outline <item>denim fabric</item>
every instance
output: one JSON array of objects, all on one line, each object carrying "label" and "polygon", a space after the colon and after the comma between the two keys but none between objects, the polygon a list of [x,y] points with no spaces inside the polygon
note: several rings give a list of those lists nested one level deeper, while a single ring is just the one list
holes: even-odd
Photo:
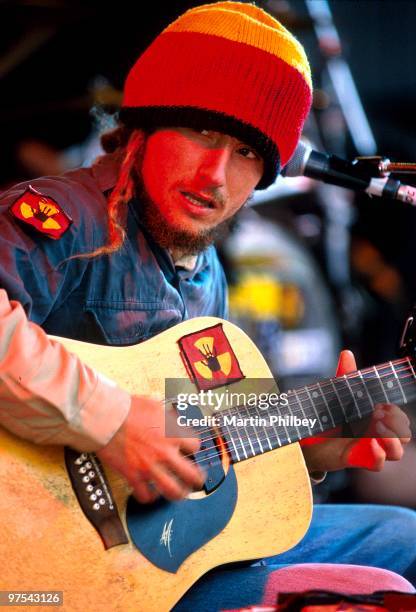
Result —
[{"label": "denim fabric", "polygon": [[87,253],[104,244],[107,239],[107,204],[106,195],[113,185],[117,163],[112,156],[106,156],[96,167],[71,171],[60,177],[38,179],[30,182],[32,186],[46,196],[52,197],[73,220],[69,230],[58,240],[51,239],[11,216],[8,208],[26,190],[27,182],[17,185],[0,197],[0,286],[7,291],[9,299],[20,300],[31,320],[39,324],[48,333],[97,343],[119,345],[133,344],[151,337],[188,318],[205,315],[226,317],[227,306],[225,277],[213,246],[200,254],[193,272],[175,267],[169,253],[155,245],[140,224],[139,201],[130,201],[127,217],[127,238],[120,252],[92,259],[67,258],[80,253]]},{"label": "denim fabric", "polygon": [[372,566],[391,570],[400,574],[416,585],[416,512],[405,508],[384,506],[356,505],[327,505],[315,505],[312,523],[306,536],[298,545],[291,550],[278,556],[266,559],[251,567],[239,567],[221,568],[214,570],[199,580],[172,610],[176,612],[189,612],[195,610],[199,612],[213,612],[220,609],[235,608],[261,602],[265,585],[271,572],[288,565],[303,563],[329,563],[363,565]]}]

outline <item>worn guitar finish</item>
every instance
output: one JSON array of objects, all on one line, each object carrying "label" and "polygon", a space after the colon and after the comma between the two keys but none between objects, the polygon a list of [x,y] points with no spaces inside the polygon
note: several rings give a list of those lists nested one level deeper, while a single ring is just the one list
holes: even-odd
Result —
[{"label": "worn guitar finish", "polygon": [[[110,606],[112,611],[168,611],[199,577],[215,566],[229,562],[275,555],[292,547],[302,538],[309,525],[312,505],[309,480],[298,441],[342,424],[349,424],[370,415],[376,402],[406,403],[416,398],[413,340],[402,344],[412,356],[337,378],[325,380],[290,393],[287,406],[268,409],[268,415],[299,419],[281,426],[257,424],[239,427],[225,426],[225,416],[260,416],[257,407],[237,406],[221,412],[223,420],[218,427],[222,442],[222,463],[211,473],[218,484],[179,503],[158,502],[154,507],[154,520],[150,508],[140,508],[130,496],[126,483],[107,468],[105,476],[93,457],[71,455],[57,447],[36,447],[0,429],[0,514],[2,518],[0,542],[1,567],[0,590],[61,590],[64,594],[64,609],[74,612],[83,611],[94,612]],[[178,347],[178,338],[221,324],[243,374],[248,378],[268,379],[273,388],[272,376],[261,354],[245,333],[230,323],[211,318],[197,318],[181,324],[140,345],[122,348],[97,346],[70,340],[60,340],[83,360],[133,393],[163,398],[166,378],[188,378]],[[203,341],[212,361],[200,362],[197,369],[207,375],[209,365],[232,367],[228,352],[217,356],[204,336]],[[100,519],[93,527],[94,506],[100,510]],[[414,318],[410,316],[407,327],[413,329]],[[89,491],[93,493],[92,510],[89,506]],[[237,392],[242,380],[231,386]]]},{"label": "worn guitar finish", "polygon": [[[299,445],[291,444],[272,452],[267,452],[274,444],[269,445],[257,457],[240,448],[240,461],[228,455],[234,463],[237,497],[234,510],[219,533],[188,556],[175,572],[159,569],[141,554],[129,537],[128,543],[106,549],[98,533],[84,514],[72,487],[65,463],[63,449],[59,447],[39,447],[19,439],[0,429],[0,512],[1,520],[0,557],[2,561],[0,576],[0,590],[62,590],[64,599],[63,610],[97,612],[103,610],[144,612],[169,610],[201,575],[218,564],[273,555],[291,548],[302,538],[309,525],[312,507],[309,480]],[[165,378],[188,378],[176,341],[182,336],[218,323],[218,319],[204,317],[185,322],[142,344],[129,347],[105,347],[67,340],[61,341],[83,360],[133,393],[163,398]],[[272,376],[263,358],[251,340],[238,327],[223,321],[224,330],[246,377],[267,379]],[[125,515],[130,491],[123,479],[106,468],[107,478],[127,534]],[[201,520],[210,524],[214,512],[223,512],[221,491],[217,488],[211,495],[219,499],[219,508],[208,503],[209,511]],[[164,530],[159,536],[160,546],[174,545],[175,529],[164,523]],[[206,504],[207,498],[202,498],[201,505]]]}]

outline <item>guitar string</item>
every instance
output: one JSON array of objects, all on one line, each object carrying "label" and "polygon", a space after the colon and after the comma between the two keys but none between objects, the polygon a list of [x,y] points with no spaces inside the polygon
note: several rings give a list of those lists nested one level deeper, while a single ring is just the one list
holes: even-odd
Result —
[{"label": "guitar string", "polygon": [[[257,440],[249,436],[247,431],[244,435],[241,428],[237,428],[233,429],[228,428],[228,433],[230,437],[237,431],[243,435],[243,438],[247,437],[247,440],[241,440],[233,439],[229,441],[226,439],[227,446],[230,446],[230,441],[237,448],[241,451],[242,449],[246,449],[244,442],[249,444],[249,439],[255,444],[260,443],[261,449],[262,447],[261,442],[265,443],[266,441],[270,444],[270,437],[264,429],[266,437],[260,437],[260,439],[256,433]],[[404,372],[411,372],[411,375],[406,378],[412,379],[412,386],[414,386],[414,371],[410,363],[409,358],[403,358],[394,362],[394,369],[398,375]],[[390,371],[385,374],[381,374],[380,378],[388,377],[392,378],[394,376],[390,373],[393,371],[390,363],[386,363],[376,367],[379,374],[382,370],[387,369]],[[372,374],[372,376],[370,379],[366,378],[364,382],[379,382],[378,377],[374,376],[374,368],[367,368],[360,371],[363,375]],[[201,440],[201,443],[217,439],[220,434],[212,435],[212,431],[209,427],[205,430],[199,430],[198,435],[210,432],[210,437]],[[336,378],[320,382],[319,385],[321,388],[325,385],[326,386],[332,386],[332,381],[336,381],[341,382],[346,377],[339,377],[338,379]],[[301,393],[306,393],[314,388],[318,388],[318,383],[316,384],[309,385],[305,388],[297,389],[296,391],[298,395]],[[384,387],[383,390],[379,390],[373,394],[375,401],[374,403],[378,403],[375,395],[380,395],[382,400],[385,401],[384,391]],[[354,372],[345,376],[353,382],[361,377]],[[296,416],[304,411],[299,408],[291,411],[289,409],[289,415],[281,415],[284,416],[290,416],[292,414]],[[216,453],[212,455],[205,455],[203,458],[204,462],[208,459],[214,459],[219,457]],[[193,455],[183,455],[185,456],[194,457],[195,459],[196,454],[201,454],[206,452],[203,450],[199,450]],[[326,394],[326,397],[333,397],[335,394],[333,390],[330,394]],[[404,368],[399,369],[397,364],[407,364]],[[275,435],[279,440],[279,437],[275,430],[269,433]],[[349,390],[345,389],[347,395],[350,399],[351,395]],[[285,442],[288,442],[286,436],[283,436],[283,431],[280,436],[285,438]],[[407,387],[411,385],[404,382],[403,386]],[[401,382],[403,382],[405,378],[401,378]],[[241,407],[236,407],[237,410],[241,409]],[[315,435],[320,433],[318,430]],[[338,389],[338,393],[342,390]],[[308,401],[311,402],[310,398]],[[397,384],[396,387],[400,385]],[[197,460],[198,464],[200,462]],[[361,387],[362,380],[360,385]],[[298,427],[297,430],[299,432]],[[282,444],[278,445],[281,446]]]},{"label": "guitar string", "polygon": [[[293,397],[305,394],[307,401],[311,406],[317,403],[325,404],[324,400],[320,398],[320,393],[316,399],[319,402],[315,402],[309,396],[310,392],[319,388],[317,384],[304,387],[296,390],[296,394],[294,391],[288,392],[288,396]],[[325,399],[336,397],[331,381],[341,383],[345,380],[343,376],[338,378],[334,378],[319,384],[323,392],[322,394]],[[387,389],[390,393],[400,387],[412,386],[411,383],[406,383],[405,378],[412,382],[413,370],[410,365],[401,369],[395,368],[396,374],[410,373],[411,376],[401,377],[400,383],[396,382],[396,389],[391,388]],[[292,415],[297,416],[305,413],[302,407],[284,405],[279,408],[290,414],[284,416],[288,416]],[[359,386],[361,392],[363,382],[360,376],[355,374],[346,377],[354,383],[350,386],[352,391]],[[380,396],[381,399],[376,399],[374,403],[387,403],[384,387],[372,392],[372,397]],[[341,400],[351,399],[351,392],[346,386],[341,389],[337,388],[337,392]],[[381,386],[378,377],[374,376],[370,379],[364,379],[365,383],[371,382]],[[386,374],[381,374],[380,379],[389,377],[395,380],[395,376],[386,372]],[[228,411],[237,410],[241,410],[242,406],[228,407]],[[203,435],[205,431],[210,432],[210,427],[198,430],[198,433]],[[324,392],[323,386],[332,387],[329,393]],[[258,408],[258,406],[244,406],[245,409],[252,408]],[[367,373],[375,373],[370,368]],[[355,380],[360,380],[359,384],[354,384]],[[220,411],[216,414],[220,414],[224,411]],[[270,410],[269,414],[273,413]],[[362,371],[363,374],[367,372]]]},{"label": "guitar string", "polygon": [[[266,437],[259,436],[249,438],[255,447],[259,446],[258,452],[253,452],[249,447],[249,440],[247,434],[242,434],[243,439],[239,440],[235,438],[231,439],[224,438],[224,434],[219,433],[205,440],[214,440],[220,437],[223,439],[228,453],[234,461],[232,462],[248,459],[282,447],[287,445],[309,437],[319,436],[320,432],[316,432],[312,435],[309,434],[303,438],[294,438],[290,441],[285,437],[283,442],[277,443],[277,439],[274,441],[270,438],[277,435],[275,431],[269,436],[266,432]],[[223,463],[217,451],[211,454],[205,454],[206,450],[199,450],[193,454],[183,455],[192,459],[195,463],[203,465],[208,459],[214,465],[219,465]],[[405,436],[393,435],[386,436],[374,435],[364,435],[356,436],[356,438],[397,438]],[[204,454],[204,456],[198,457],[196,456]],[[344,437],[340,435],[333,437]],[[283,438],[283,434],[279,437]]]},{"label": "guitar string", "polygon": [[[286,438],[278,444],[277,441],[270,440],[270,435],[265,438],[260,436],[258,440],[252,439],[253,450],[249,449],[248,441],[238,440],[234,438],[232,442],[230,439],[224,439],[223,443],[225,446],[227,454],[230,456],[233,463],[248,459],[285,446],[290,444],[299,442],[299,439],[292,438],[290,442]],[[222,464],[221,456],[218,453],[218,451],[202,456],[202,451],[198,451],[193,455],[183,455],[189,458],[195,463],[204,466],[209,459],[210,465],[213,466]],[[374,438],[378,439],[383,438],[382,435],[369,435],[359,437]],[[385,438],[400,437],[398,436],[388,436],[384,435]],[[411,437],[402,435],[401,437]],[[224,437],[219,435],[215,437]],[[342,437],[341,435],[333,437]]]},{"label": "guitar string", "polygon": [[[249,440],[249,436],[248,432],[244,433],[242,432],[241,428],[236,428],[234,429],[229,429],[225,434],[230,434],[234,433],[238,431],[242,434],[243,438],[239,440],[234,438],[231,440],[225,439],[225,443],[229,452],[233,455],[233,450],[231,444],[238,450],[242,451],[244,448],[244,455],[253,452],[248,448]],[[195,458],[197,454],[204,454],[205,456],[200,458],[202,463],[209,459],[218,459],[218,453],[216,452],[211,455],[206,455],[206,450],[197,450],[195,454],[183,455],[186,457],[191,457]],[[269,450],[273,450],[290,443],[288,438],[284,437],[282,431],[280,436],[277,435],[275,429],[269,433],[276,437],[278,441],[280,437],[284,438],[285,445],[281,443],[271,449],[266,446],[266,450],[262,452],[268,452]],[[270,437],[265,430],[266,437],[259,437],[256,435],[257,440],[254,437],[250,438],[251,442],[256,446],[259,442],[262,449],[261,442],[265,443],[267,442],[271,444]],[[219,433],[216,435],[212,435],[209,437],[201,440],[201,443],[209,441],[213,441],[219,437],[224,437],[224,432],[222,435]],[[323,432],[317,431],[313,435],[318,435]],[[377,436],[373,436],[366,436],[362,435],[358,437],[376,437]],[[312,434],[308,434],[305,438],[312,437]],[[383,437],[401,437],[398,435],[396,436],[385,436]],[[261,450],[260,452],[253,455],[251,453],[251,457],[255,456],[256,454],[260,454]],[[294,438],[293,442],[297,442],[299,440]],[[243,459],[250,458],[246,456],[241,458]],[[196,463],[201,463],[197,458]],[[208,429],[205,431],[210,431],[211,434],[213,432]],[[377,437],[382,438],[381,435]],[[245,441],[244,438],[248,438]],[[221,461],[217,462],[221,464]],[[295,428],[298,430],[300,428]]]},{"label": "guitar string", "polygon": [[[371,378],[363,379],[367,382],[378,382],[378,377],[374,375],[374,367],[369,368],[361,369],[348,374],[337,377],[332,377],[328,379],[324,379],[316,383],[312,383],[291,391],[291,393],[299,393],[309,391],[314,391],[319,390],[319,394],[326,389],[323,387],[331,387],[332,390],[324,397],[332,397],[334,393],[332,386],[332,382],[341,382],[346,379],[355,386],[361,386],[363,382],[360,375],[356,373],[360,372],[363,377],[367,374],[371,374]],[[385,374],[381,374],[380,378],[384,378],[388,377],[395,379],[394,371],[398,374],[407,370],[414,372],[412,365],[408,363],[409,359],[407,358],[403,358],[392,363],[396,366],[393,371],[389,362],[387,363],[376,366],[378,374],[385,369],[389,369]],[[161,401],[165,404],[168,403],[172,403],[176,401],[177,397],[170,397]],[[253,381],[260,380],[274,381],[273,378],[268,379],[253,379]],[[401,365],[404,364],[404,368],[398,369],[397,365]],[[354,383],[358,380],[358,385]]]},{"label": "guitar string", "polygon": [[[232,453],[231,443],[237,451],[238,456],[238,450],[242,451],[242,450],[246,451],[246,446],[248,447],[249,443],[249,440],[256,445],[259,443],[260,447],[263,448],[261,443],[268,443],[270,447],[271,445],[270,437],[276,437],[279,442],[282,437],[285,443],[289,443],[290,436],[286,437],[282,430],[279,437],[275,429],[269,431],[270,436],[263,427],[264,432],[266,435],[266,437],[262,437],[262,433],[260,431],[260,438],[257,432],[255,438],[250,436],[247,430],[243,434],[241,428],[237,428],[233,429],[228,428],[228,432],[224,432],[222,435],[229,433],[231,440],[225,439],[227,446]],[[216,452],[212,455],[207,455],[205,450],[199,450],[193,455],[188,455],[189,457],[193,456],[194,458],[198,454],[205,454],[205,455],[201,460],[205,461],[209,459],[213,459],[218,458],[218,454]],[[220,436],[220,434],[212,435],[212,430],[207,429],[206,431],[210,433],[209,437],[201,440],[202,445],[206,441],[214,440]],[[243,439],[239,436],[241,440],[231,437],[237,431],[241,434]],[[280,442],[275,448],[285,445]],[[318,435],[323,432],[318,431],[313,434]],[[296,439],[296,434],[293,430],[292,435]],[[310,437],[313,435],[308,432],[308,435],[303,437]],[[267,449],[267,444],[265,444],[266,448],[266,452],[273,449]],[[299,411],[295,411],[295,415],[300,413]],[[299,428],[296,428],[299,435]],[[376,399],[374,403],[378,403]],[[247,448],[248,452],[252,452]],[[394,437],[392,436],[384,436],[387,437]],[[292,440],[297,442],[297,439]],[[247,453],[244,452],[245,456]]]},{"label": "guitar string", "polygon": [[[261,449],[253,454],[248,445],[248,441],[235,439],[231,440],[225,439],[224,442],[227,452],[231,457],[233,463],[248,459],[282,447],[299,441],[299,439],[294,439],[289,442],[286,438],[283,443],[277,444],[277,442],[270,441],[270,435],[264,438],[260,436],[257,440],[253,438],[251,440],[255,447],[258,443]],[[192,459],[195,463],[203,465],[208,459],[213,466],[222,464],[221,456],[216,452],[200,457],[196,456],[206,452],[198,450],[194,455],[190,454],[184,456]],[[361,435],[356,438],[397,438],[401,436]],[[218,434],[217,436],[213,436],[212,441],[219,437],[224,439],[224,435]],[[268,449],[266,442],[270,445]],[[313,436],[307,435],[305,438]],[[319,435],[319,432],[313,435]],[[343,437],[341,436],[333,436],[336,437]],[[262,444],[264,444],[264,449]]]},{"label": "guitar string", "polygon": [[[273,439],[272,435],[264,437],[260,434],[256,438],[252,437],[250,439],[252,443],[253,449],[250,448],[248,438],[243,434],[241,440],[224,438],[224,434],[219,434],[212,439],[219,437],[223,439],[228,453],[238,461],[250,458],[280,448],[289,444],[298,442],[302,439],[310,437],[319,436],[319,432],[315,432],[313,436],[309,434],[301,438],[294,437],[289,441],[286,437],[278,443],[277,439]],[[189,454],[184,456],[191,458],[198,464],[203,465],[208,460],[213,461],[213,465],[221,463],[217,451],[212,452],[203,455],[204,450],[199,450],[193,455]],[[373,434],[369,433],[365,435],[355,436],[357,438],[388,438],[411,437],[410,435],[391,435]],[[332,437],[344,437],[340,434]],[[349,438],[354,437],[349,434]],[[280,438],[284,438],[281,434]]]},{"label": "guitar string", "polygon": [[[407,363],[409,358],[404,358],[395,362],[396,366],[394,370],[396,374],[392,374],[392,369],[389,363],[378,366],[379,377],[374,375],[374,368],[366,368],[362,370],[358,370],[362,375],[353,372],[343,376],[327,379],[293,390],[287,392],[292,398],[301,394],[318,393],[318,401],[322,396],[324,403],[326,399],[334,397],[334,384],[341,384],[347,379],[348,385],[341,388],[337,387],[337,393],[346,395],[344,399],[351,399],[351,391],[359,387],[360,392],[364,383],[380,384],[382,379],[389,378],[396,381],[396,376],[406,372],[410,372],[410,378],[415,377],[415,371],[410,363]],[[381,390],[375,392],[381,395],[383,399],[383,404],[387,402],[386,398],[387,392],[383,385]],[[171,397],[161,401],[164,404],[173,404],[177,401],[177,397]],[[396,385],[399,389],[404,378],[401,378]],[[387,368],[389,370],[384,374],[379,372]],[[402,368],[396,367],[400,363],[406,366]],[[307,401],[312,405],[314,402],[308,397]],[[365,378],[366,374],[371,374],[371,378]],[[203,429],[198,433],[204,433]],[[329,389],[328,394],[325,389]],[[258,381],[263,379],[254,379]],[[236,408],[241,408],[241,405]]]}]

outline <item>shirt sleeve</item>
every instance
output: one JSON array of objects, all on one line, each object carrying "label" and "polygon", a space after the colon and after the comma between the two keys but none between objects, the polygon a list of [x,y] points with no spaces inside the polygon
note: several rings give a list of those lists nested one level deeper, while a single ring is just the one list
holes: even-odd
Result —
[{"label": "shirt sleeve", "polygon": [[38,444],[52,444],[67,445],[82,451],[94,451],[107,444],[126,419],[130,407],[131,397],[127,392],[82,363],[76,356],[69,352],[58,341],[52,341],[38,325],[29,322],[22,307],[17,301],[9,301],[6,291],[0,290],[0,424],[15,434]]},{"label": "shirt sleeve", "polygon": [[68,274],[67,259],[85,245],[94,248],[93,224],[84,223],[79,211],[83,212],[93,199],[93,205],[99,205],[98,195],[91,191],[87,172],[76,174],[76,180],[70,177],[45,178],[34,181],[35,188],[54,198],[71,217],[74,222],[60,240],[50,240],[13,219],[9,208],[24,192],[28,185],[23,183],[2,194],[0,200],[0,424],[17,435],[39,444],[65,444],[80,450],[93,451],[105,445],[122,425],[129,411],[131,398],[128,393],[84,364],[57,341],[50,340],[41,327],[51,311],[70,292],[85,269],[85,260],[73,260],[72,274]]},{"label": "shirt sleeve", "polygon": [[[18,301],[23,307],[29,319],[41,325],[46,321],[52,310],[57,308],[74,289],[86,270],[87,262],[82,259],[69,259],[83,250],[82,246],[87,245],[92,251],[95,247],[94,240],[94,225],[84,221],[86,205],[88,201],[88,191],[82,182],[63,177],[35,179],[30,186],[26,182],[16,185],[0,195],[0,288],[5,289],[10,299]],[[46,236],[26,223],[22,222],[11,215],[11,207],[32,185],[41,193],[54,199],[72,220],[68,230],[58,239],[54,240]]]}]

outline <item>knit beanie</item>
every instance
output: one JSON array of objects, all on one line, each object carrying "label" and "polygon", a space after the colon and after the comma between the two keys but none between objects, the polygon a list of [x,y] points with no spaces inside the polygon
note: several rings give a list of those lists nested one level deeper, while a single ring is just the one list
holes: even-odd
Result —
[{"label": "knit beanie", "polygon": [[264,173],[257,189],[268,187],[294,152],[311,105],[312,87],[309,64],[302,46],[275,18],[256,6],[239,2],[227,1],[195,7],[185,12],[162,32],[139,58],[127,76],[120,116],[122,122],[133,127],[151,128],[158,127],[186,127],[219,131],[235,137],[252,147],[264,159]]}]

